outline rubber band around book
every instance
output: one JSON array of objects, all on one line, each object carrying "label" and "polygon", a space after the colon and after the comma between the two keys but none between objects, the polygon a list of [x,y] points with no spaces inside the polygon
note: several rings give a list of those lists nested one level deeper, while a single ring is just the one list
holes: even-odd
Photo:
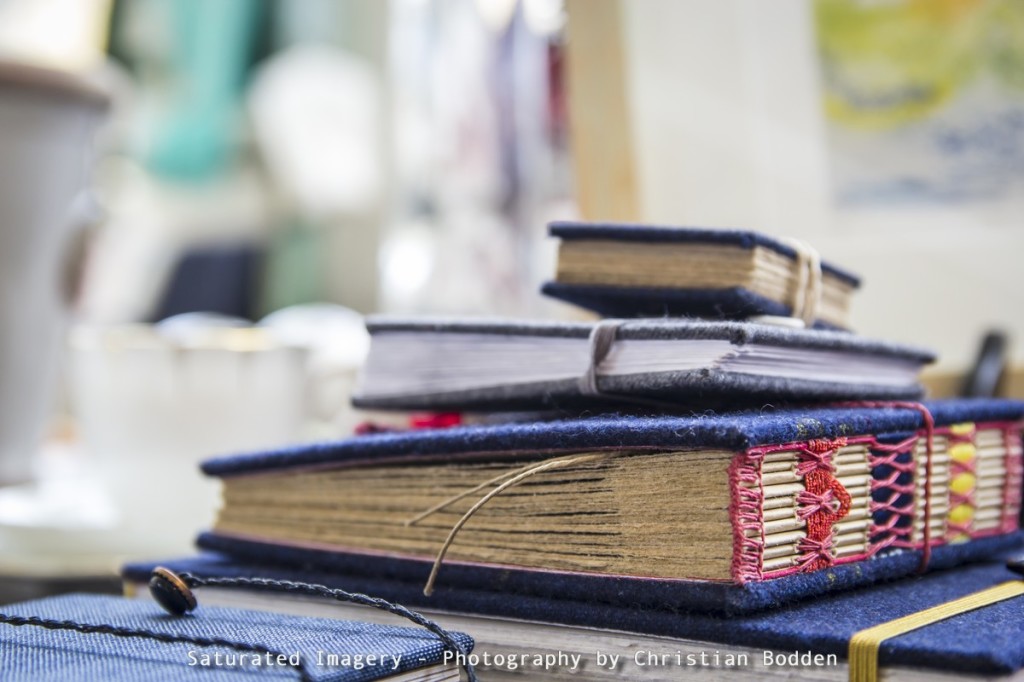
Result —
[{"label": "rubber band around book", "polygon": [[849,682],[877,682],[879,678],[878,662],[880,646],[886,640],[970,611],[1016,597],[1024,595],[1024,580],[1012,580],[943,604],[856,632],[851,638],[848,647]]},{"label": "rubber band around book", "polygon": [[676,411],[681,407],[678,403],[668,400],[661,400],[605,391],[598,386],[598,369],[601,363],[607,356],[615,342],[618,329],[627,320],[610,318],[597,321],[588,336],[588,367],[578,380],[578,390],[582,396],[624,402],[663,410]]},{"label": "rubber band around book", "polygon": [[[470,682],[477,682],[476,672],[467,652],[451,633],[421,614],[399,604],[360,593],[353,593],[316,584],[263,578],[197,577],[187,572],[177,573],[163,567],[157,567],[152,574],[150,589],[159,605],[172,616],[181,616],[195,609],[199,605],[191,589],[204,587],[259,589],[326,598],[353,603],[385,611],[406,619],[436,635],[448,650],[461,655],[460,664]],[[172,635],[151,630],[121,627],[107,624],[91,624],[11,615],[0,613],[0,623],[15,626],[34,626],[55,630],[69,630],[87,634],[105,634],[128,638],[144,638],[166,643],[185,643],[203,647],[222,647],[246,652],[265,653],[288,660],[287,654],[271,648],[219,638]],[[290,663],[304,682],[314,679],[300,660],[297,664]]]},{"label": "rubber band around book", "polygon": [[791,305],[792,309],[792,317],[802,319],[806,327],[811,327],[817,318],[820,309],[823,285],[823,279],[820,254],[816,249],[803,241],[792,237],[784,237],[779,240],[796,252],[796,265],[797,283],[794,289],[794,298]]}]

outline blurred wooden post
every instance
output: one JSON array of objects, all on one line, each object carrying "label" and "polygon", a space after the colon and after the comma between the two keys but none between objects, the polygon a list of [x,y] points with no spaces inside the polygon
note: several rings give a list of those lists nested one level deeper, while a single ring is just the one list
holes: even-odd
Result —
[{"label": "blurred wooden post", "polygon": [[589,220],[637,221],[640,217],[623,46],[623,29],[619,0],[568,0],[567,49],[569,112],[577,201],[583,218]]}]

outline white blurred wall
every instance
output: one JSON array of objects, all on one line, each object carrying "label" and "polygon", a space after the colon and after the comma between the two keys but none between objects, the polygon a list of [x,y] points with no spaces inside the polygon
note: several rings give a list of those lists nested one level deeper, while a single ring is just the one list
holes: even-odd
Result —
[{"label": "white blurred wall", "polygon": [[979,335],[991,325],[1007,329],[1014,337],[1013,355],[1018,364],[1024,362],[1024,288],[1017,283],[1024,246],[1021,203],[989,207],[838,210],[833,206],[812,23],[812,3],[808,0],[619,0],[640,218],[649,222],[749,228],[805,239],[818,247],[824,257],[861,274],[865,283],[854,305],[854,328],[865,334],[926,345],[940,351],[942,367],[960,368],[972,362]]}]

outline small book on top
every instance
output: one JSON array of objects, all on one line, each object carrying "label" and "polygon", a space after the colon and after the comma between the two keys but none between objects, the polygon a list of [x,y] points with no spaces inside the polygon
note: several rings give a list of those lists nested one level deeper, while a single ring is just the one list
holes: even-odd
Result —
[{"label": "small book on top", "polygon": [[1021,402],[978,399],[924,403],[868,404],[683,416],[598,415],[586,418],[365,435],[341,441],[217,459],[203,463],[205,473],[223,479],[223,502],[213,532],[200,537],[200,546],[248,558],[322,567],[476,589],[501,588],[511,594],[543,595],[694,610],[751,611],[794,599],[949,565],[997,551],[1016,541],[1021,494]]},{"label": "small book on top", "polygon": [[806,320],[807,326],[849,328],[850,301],[860,282],[856,276],[828,262],[823,262],[813,248],[797,240],[777,239],[750,231],[606,223],[556,222],[548,226],[551,235],[560,239],[556,277],[542,286],[543,294],[587,308],[607,317],[651,317],[680,316],[719,319],[744,319],[759,315],[792,316]]},{"label": "small book on top", "polygon": [[675,319],[645,320],[605,320],[597,323],[537,321],[422,319],[394,319],[370,318],[371,349],[352,403],[371,409],[452,410],[532,409],[604,402],[740,407],[785,401],[918,398],[922,390],[917,378],[922,367],[934,357],[926,350],[873,340],[843,332],[801,329],[756,323]]}]

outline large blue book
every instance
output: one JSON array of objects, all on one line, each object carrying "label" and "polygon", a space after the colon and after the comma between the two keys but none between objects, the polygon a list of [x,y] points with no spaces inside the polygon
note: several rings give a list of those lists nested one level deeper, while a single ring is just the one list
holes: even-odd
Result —
[{"label": "large blue book", "polygon": [[[193,614],[173,618],[154,602],[96,595],[70,595],[0,606],[0,679],[11,682],[78,679],[118,681],[195,679],[257,682],[269,679],[363,682],[382,680],[435,682],[459,680],[459,667],[434,634],[419,628],[305,617],[202,604]],[[455,632],[456,641],[466,649],[472,649],[472,638]]]},{"label": "large blue book", "polygon": [[611,415],[359,436],[346,440],[214,459],[203,464],[205,473],[222,479],[224,502],[212,531],[199,538],[200,546],[246,559],[446,586],[499,591],[509,596],[554,597],[699,611],[749,612],[804,598],[982,558],[1017,543],[1022,473],[1021,433],[1024,402],[1004,400],[956,400],[914,404],[864,404],[678,416]]}]

